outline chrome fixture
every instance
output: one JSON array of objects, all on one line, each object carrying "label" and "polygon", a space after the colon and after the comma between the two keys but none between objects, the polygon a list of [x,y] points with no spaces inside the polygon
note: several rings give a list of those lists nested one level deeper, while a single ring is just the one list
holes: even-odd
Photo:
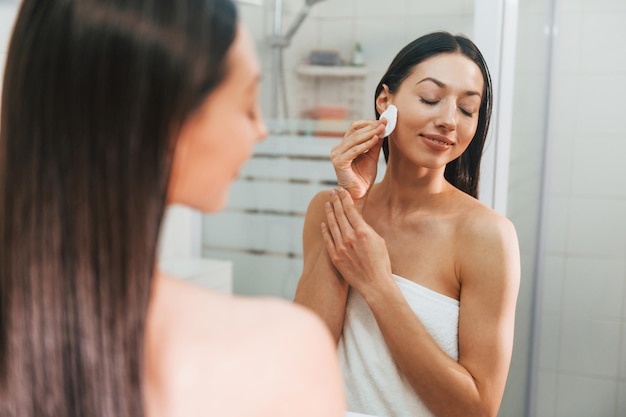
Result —
[{"label": "chrome fixture", "polygon": [[[271,105],[270,117],[276,119],[281,117],[288,118],[283,62],[283,50],[290,45],[291,40],[308,15],[312,6],[324,0],[305,0],[305,3],[296,17],[294,21],[284,34],[282,32],[282,0],[275,0],[274,17],[274,27],[273,34],[269,39],[273,52],[272,96]],[[282,114],[279,115],[279,101],[282,101]]]}]

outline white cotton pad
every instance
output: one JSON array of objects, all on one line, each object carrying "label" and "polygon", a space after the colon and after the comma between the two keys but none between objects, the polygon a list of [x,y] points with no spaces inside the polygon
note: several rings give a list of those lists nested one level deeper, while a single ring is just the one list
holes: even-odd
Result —
[{"label": "white cotton pad", "polygon": [[379,120],[383,118],[387,119],[387,124],[384,133],[383,137],[388,137],[392,133],[395,128],[397,120],[397,114],[398,112],[397,107],[392,104],[390,104],[384,112],[380,115]]}]

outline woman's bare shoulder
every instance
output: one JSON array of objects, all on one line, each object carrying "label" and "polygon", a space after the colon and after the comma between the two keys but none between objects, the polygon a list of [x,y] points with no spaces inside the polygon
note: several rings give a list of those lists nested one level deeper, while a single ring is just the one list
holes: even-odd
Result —
[{"label": "woman's bare shoulder", "polygon": [[165,348],[161,349],[157,364],[160,368],[162,393],[170,400],[166,409],[172,410],[172,414],[189,416],[204,415],[236,416],[253,415],[279,416],[288,414],[341,416],[342,410],[342,389],[338,363],[330,335],[319,319],[307,310],[280,299],[239,297],[205,291],[177,280],[165,279],[163,285],[169,294],[163,294],[163,314],[160,325],[167,340],[160,340]]},{"label": "woman's bare shoulder", "polygon": [[308,206],[303,229],[303,245],[304,261],[306,265],[314,259],[318,252],[320,246],[324,245],[320,227],[322,222],[326,222],[327,221],[325,209],[325,203],[330,200],[330,190],[325,190],[323,191],[319,191],[311,200]]},{"label": "woman's bare shoulder", "polygon": [[513,238],[517,239],[514,225],[508,218],[489,207],[480,201],[462,192],[461,191],[463,202],[461,203],[458,217],[458,230],[463,233],[463,237],[470,239],[494,239],[496,240]]},{"label": "woman's bare shoulder", "polygon": [[518,287],[519,279],[520,259],[518,239],[515,227],[509,219],[479,201],[468,196],[468,203],[462,213],[458,216],[455,240],[455,251],[466,285],[469,281],[482,282],[493,287],[496,281],[503,285],[508,285],[512,288]]},{"label": "woman's bare shoulder", "polygon": [[317,217],[325,217],[325,211],[324,206],[327,201],[330,201],[330,189],[320,191],[314,195],[309,204],[307,210],[307,218],[312,216]]}]

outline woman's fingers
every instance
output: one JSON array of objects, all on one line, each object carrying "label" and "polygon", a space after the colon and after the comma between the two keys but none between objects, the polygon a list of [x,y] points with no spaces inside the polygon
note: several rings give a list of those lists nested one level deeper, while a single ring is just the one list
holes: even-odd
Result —
[{"label": "woman's fingers", "polygon": [[332,236],[328,226],[326,223],[321,223],[321,230],[323,238],[324,241],[327,249],[331,255],[331,258],[335,251],[335,244]]},{"label": "woman's fingers", "polygon": [[349,192],[342,188],[338,189],[338,195],[341,202],[342,208],[342,212],[352,228],[356,229],[358,227],[362,226],[365,221],[363,220],[362,216],[355,207],[354,202]]},{"label": "woman's fingers", "polygon": [[[381,126],[387,123],[383,120],[360,120],[358,121],[352,122],[350,126],[346,132],[346,136],[357,134],[362,134],[372,130],[375,131]],[[382,130],[384,131],[384,127]]]},{"label": "woman's fingers", "polygon": [[384,122],[367,120],[365,121],[354,122],[348,130],[344,138],[333,150],[335,153],[342,154],[356,146],[360,146],[360,149],[369,149],[371,146],[371,142],[376,143],[372,139],[377,139],[384,131]]},{"label": "woman's fingers", "polygon": [[330,202],[326,202],[325,207],[327,221],[326,225],[329,233],[332,238],[333,242],[341,241],[342,236],[341,231],[337,223],[337,220],[335,216],[334,207],[333,209],[334,204]]},{"label": "woman's fingers", "polygon": [[373,120],[359,120],[351,123],[351,124],[347,131],[348,134],[353,133],[365,127],[372,125]]},{"label": "woman's fingers", "polygon": [[[342,239],[345,239],[346,236],[349,236],[352,231],[352,227],[348,219],[344,210],[343,204],[338,194],[337,190],[331,190],[331,201],[333,209],[334,218],[337,224],[341,234]],[[341,189],[345,194],[345,190],[343,188],[339,188]]]}]

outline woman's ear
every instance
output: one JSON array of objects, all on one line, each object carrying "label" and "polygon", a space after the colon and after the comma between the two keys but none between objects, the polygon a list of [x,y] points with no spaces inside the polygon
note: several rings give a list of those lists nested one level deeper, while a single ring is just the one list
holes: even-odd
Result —
[{"label": "woman's ear", "polygon": [[382,114],[392,102],[392,96],[390,92],[389,87],[385,84],[382,85],[383,88],[377,97],[375,102],[378,113]]}]

